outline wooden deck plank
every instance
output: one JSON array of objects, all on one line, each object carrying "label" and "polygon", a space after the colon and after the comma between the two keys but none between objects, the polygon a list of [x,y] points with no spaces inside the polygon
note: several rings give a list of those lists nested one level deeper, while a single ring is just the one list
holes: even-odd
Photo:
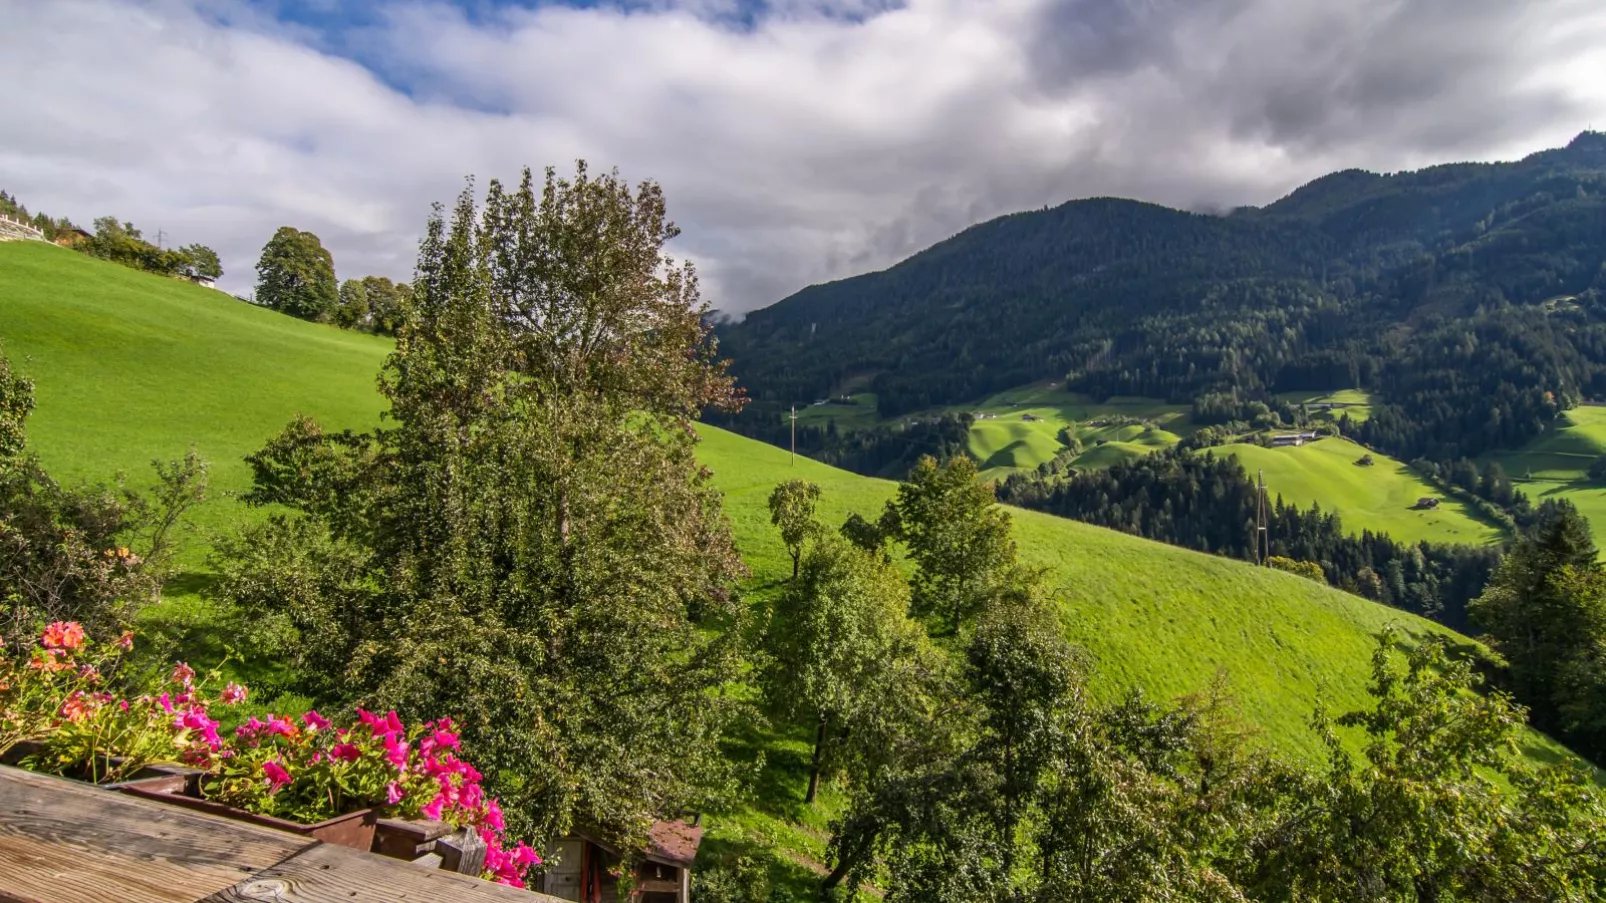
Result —
[{"label": "wooden deck plank", "polygon": [[200,903],[393,903],[558,903],[565,902],[547,895],[520,890],[452,872],[416,868],[404,863],[322,843],[206,899]]},{"label": "wooden deck plank", "polygon": [[0,766],[0,901],[7,903],[190,903],[235,885],[245,876],[282,862],[313,843],[309,839],[136,799],[82,783]]}]

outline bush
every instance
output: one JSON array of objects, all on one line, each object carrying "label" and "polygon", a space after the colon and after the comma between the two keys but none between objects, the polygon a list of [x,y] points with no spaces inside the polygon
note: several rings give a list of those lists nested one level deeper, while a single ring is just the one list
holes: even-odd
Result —
[{"label": "bush", "polygon": [[1272,568],[1294,574],[1323,584],[1327,583],[1325,572],[1321,565],[1315,562],[1301,561],[1279,556],[1272,556],[1267,559],[1267,564]]}]

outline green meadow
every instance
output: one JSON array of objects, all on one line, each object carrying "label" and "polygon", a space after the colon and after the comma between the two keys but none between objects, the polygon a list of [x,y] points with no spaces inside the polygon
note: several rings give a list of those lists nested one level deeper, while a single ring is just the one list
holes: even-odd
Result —
[{"label": "green meadow", "polygon": [[[298,413],[307,413],[334,429],[377,426],[383,405],[374,380],[392,344],[387,340],[296,320],[238,300],[222,292],[113,265],[41,242],[0,242],[0,342],[13,364],[36,382],[36,410],[29,420],[30,440],[53,475],[64,481],[109,481],[121,470],[131,486],[142,487],[152,480],[151,460],[180,458],[192,444],[210,465],[211,498],[192,515],[191,526],[202,533],[232,526],[246,511],[229,496],[250,487],[250,471],[243,459]],[[201,544],[190,543],[190,562],[198,565]]]},{"label": "green meadow", "polygon": [[1387,533],[1395,539],[1410,542],[1427,541],[1475,545],[1497,542],[1504,538],[1502,529],[1482,518],[1473,508],[1453,498],[1443,498],[1436,509],[1414,509],[1417,499],[1444,495],[1399,461],[1372,451],[1373,466],[1359,466],[1355,462],[1370,452],[1365,448],[1341,437],[1329,437],[1303,445],[1270,448],[1244,443],[1221,446],[1212,450],[1215,454],[1236,456],[1252,478],[1263,472],[1270,496],[1308,508],[1312,503],[1339,514],[1347,531],[1358,534],[1364,529]]},{"label": "green meadow", "polygon": [[[178,631],[206,624],[204,556],[209,536],[255,517],[235,496],[250,485],[243,459],[299,412],[331,427],[367,428],[377,423],[383,406],[375,382],[389,342],[285,317],[200,287],[136,272],[41,244],[0,243],[0,339],[14,365],[37,382],[37,409],[30,421],[30,441],[48,467],[67,480],[108,480],[122,470],[136,486],[146,482],[150,459],[179,457],[192,443],[211,463],[213,498],[199,511],[172,607],[158,623]],[[1452,633],[1430,622],[1294,576],[1143,540],[1034,512],[1013,511],[1016,534],[1025,560],[1042,568],[1059,601],[1065,632],[1089,653],[1091,692],[1107,700],[1134,689],[1163,700],[1198,691],[1224,671],[1266,745],[1288,756],[1314,760],[1322,751],[1307,722],[1319,701],[1339,711],[1362,704],[1374,634],[1390,623],[1415,636]],[[796,476],[822,486],[821,517],[834,525],[853,510],[873,517],[894,491],[895,484],[849,473],[704,425],[699,455],[713,472],[743,557],[752,572],[744,592],[761,600],[789,573],[789,562],[768,517],[766,498],[776,483]],[[735,741],[739,751],[764,754],[768,765],[749,804],[710,817],[709,855],[741,850],[768,852],[800,881],[820,868],[834,793],[812,810],[801,805],[808,737],[756,731]],[[1292,497],[1297,473],[1314,489],[1340,473],[1358,480],[1355,493],[1372,493],[1375,480],[1400,486],[1365,496],[1365,505],[1387,513],[1399,492],[1416,493],[1390,465],[1355,469],[1352,454],[1331,440],[1286,456],[1285,496]],[[1149,417],[1174,438],[1187,425],[1138,399],[1090,407],[1047,387],[990,401],[999,411],[1037,412],[1081,425],[1118,412]],[[1397,517],[1428,535],[1465,535],[1460,541],[1488,541],[1493,534],[1476,523]],[[1535,756],[1554,757],[1559,749],[1537,734],[1530,739]],[[1147,442],[1140,432],[1088,450]],[[992,452],[1040,435],[1035,424]]]}]

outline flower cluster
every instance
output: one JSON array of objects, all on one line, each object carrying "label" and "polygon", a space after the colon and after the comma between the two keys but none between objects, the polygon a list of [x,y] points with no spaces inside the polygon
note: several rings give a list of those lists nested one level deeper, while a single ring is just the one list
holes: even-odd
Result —
[{"label": "flower cluster", "polygon": [[151,763],[178,761],[207,768],[223,751],[218,722],[208,715],[211,703],[230,703],[230,699],[208,700],[196,684],[194,670],[181,663],[166,682],[143,695],[120,697],[106,689],[134,644],[131,632],[109,643],[94,643],[77,622],[54,622],[42,631],[39,642],[24,658],[9,657],[0,649],[0,754],[26,742],[32,746],[23,763],[31,768],[102,782],[125,779]]},{"label": "flower cluster", "polygon": [[175,761],[205,769],[203,796],[249,811],[309,823],[370,807],[387,816],[433,819],[477,831],[488,847],[483,877],[520,888],[540,857],[523,841],[507,845],[503,815],[498,802],[483,791],[481,773],[460,756],[461,742],[449,718],[407,727],[394,711],[380,715],[357,708],[355,723],[343,728],[314,710],[294,719],[276,714],[248,718],[229,733],[210,715],[214,707],[244,703],[249,689],[233,682],[211,695],[190,665],[179,663],[145,693],[120,697],[103,687],[134,643],[131,633],[105,644],[94,644],[76,622],[56,622],[44,629],[38,646],[21,662],[7,657],[0,647],[0,754],[23,740],[39,744],[42,750],[23,761],[29,767],[101,781],[125,779],[149,764]]}]

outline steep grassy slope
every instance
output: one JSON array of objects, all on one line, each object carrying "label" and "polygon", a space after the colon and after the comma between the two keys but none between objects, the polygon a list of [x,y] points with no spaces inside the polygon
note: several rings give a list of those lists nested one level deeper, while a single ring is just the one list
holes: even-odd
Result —
[{"label": "steep grassy slope", "polygon": [[[1265,729],[1268,742],[1291,754],[1315,756],[1319,748],[1305,725],[1319,696],[1338,706],[1359,705],[1364,695],[1367,661],[1374,633],[1390,622],[1415,635],[1446,631],[1422,619],[1288,575],[1030,511],[1012,510],[1017,537],[1026,560],[1044,568],[1062,603],[1067,633],[1096,659],[1095,691],[1108,698],[1136,686],[1161,699],[1201,690],[1219,669],[1225,669],[1255,722]],[[851,511],[874,516],[896,488],[891,482],[862,477],[802,458],[792,467],[786,451],[704,426],[700,456],[714,472],[743,553],[759,585],[774,583],[789,573],[789,560],[769,520],[765,500],[777,481],[796,477],[822,485],[821,519],[837,524]]]},{"label": "steep grassy slope", "polygon": [[250,487],[249,469],[242,459],[298,413],[307,413],[333,428],[364,428],[377,424],[383,404],[374,380],[390,345],[389,341],[299,321],[239,301],[224,293],[106,263],[40,242],[0,243],[0,342],[16,367],[36,381],[37,409],[29,421],[30,440],[54,475],[63,480],[108,480],[120,469],[136,487],[151,482],[150,461],[181,457],[192,443],[211,466],[212,497],[192,519],[202,530],[224,528],[239,518],[243,507],[226,496]]},{"label": "steep grassy slope", "polygon": [[1413,510],[1418,499],[1443,494],[1402,463],[1379,453],[1371,453],[1375,465],[1366,467],[1355,464],[1368,450],[1348,440],[1334,437],[1297,447],[1266,448],[1250,444],[1232,444],[1213,449],[1219,455],[1235,455],[1252,477],[1263,470],[1270,495],[1306,507],[1319,503],[1324,510],[1339,512],[1346,530],[1357,534],[1364,529],[1387,533],[1395,539],[1410,542],[1427,541],[1479,545],[1502,540],[1501,529],[1480,519],[1474,510],[1456,499],[1444,498],[1435,510]]}]

